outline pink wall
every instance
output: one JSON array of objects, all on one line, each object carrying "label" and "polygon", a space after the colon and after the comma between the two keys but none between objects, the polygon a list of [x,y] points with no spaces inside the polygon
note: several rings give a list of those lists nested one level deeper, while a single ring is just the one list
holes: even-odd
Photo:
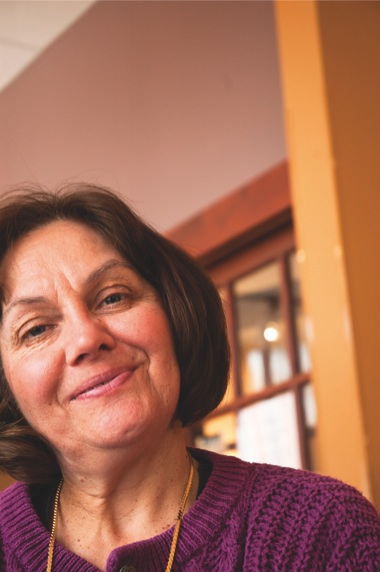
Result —
[{"label": "pink wall", "polygon": [[168,229],[284,159],[286,155],[281,104],[281,96],[272,1],[250,2],[99,2],[51,46],[15,81],[0,96],[0,191],[23,180],[34,180],[47,185],[55,185],[66,179],[83,179],[109,185],[123,193],[144,216],[160,229]]}]

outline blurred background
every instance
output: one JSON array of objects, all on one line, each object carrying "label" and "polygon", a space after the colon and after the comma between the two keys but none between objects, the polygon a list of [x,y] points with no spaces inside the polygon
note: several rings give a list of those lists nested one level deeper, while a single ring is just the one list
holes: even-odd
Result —
[{"label": "blurred background", "polygon": [[380,3],[368,1],[248,1],[244,2],[52,1],[0,1],[0,193],[26,180],[53,187],[67,180],[84,180],[112,187],[158,230],[178,242],[201,262],[218,286],[225,306],[233,357],[230,388],[222,405],[203,423],[188,430],[188,443],[248,459],[303,468],[335,476],[358,487],[380,508],[380,353],[378,345],[380,264],[377,253],[380,246],[380,140]]}]

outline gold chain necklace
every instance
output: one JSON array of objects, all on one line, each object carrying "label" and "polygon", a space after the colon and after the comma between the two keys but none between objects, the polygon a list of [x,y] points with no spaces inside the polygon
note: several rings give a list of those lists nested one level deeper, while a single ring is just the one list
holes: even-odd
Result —
[{"label": "gold chain necklace", "polygon": [[[190,464],[190,468],[187,482],[179,508],[172,540],[168,562],[166,567],[165,572],[170,572],[173,564],[179,535],[180,528],[188,498],[191,490],[194,474],[194,467],[192,458],[189,454]],[[63,483],[63,478],[62,478],[57,488],[54,503],[52,527],[49,544],[47,562],[46,572],[52,572],[53,559],[55,543],[57,525],[59,501],[61,491]]]}]

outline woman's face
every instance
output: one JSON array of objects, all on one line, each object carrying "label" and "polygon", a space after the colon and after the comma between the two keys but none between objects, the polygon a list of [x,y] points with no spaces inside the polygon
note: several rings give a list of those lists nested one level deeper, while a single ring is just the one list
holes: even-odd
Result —
[{"label": "woman's face", "polygon": [[7,255],[0,267],[5,294],[0,340],[1,356],[6,377],[21,410],[28,422],[61,454],[80,452],[83,447],[110,448],[157,438],[167,430],[175,412],[179,394],[179,373],[168,320],[155,290],[131,268],[121,255],[98,234],[84,225],[75,222],[57,221],[35,230],[21,239]]}]

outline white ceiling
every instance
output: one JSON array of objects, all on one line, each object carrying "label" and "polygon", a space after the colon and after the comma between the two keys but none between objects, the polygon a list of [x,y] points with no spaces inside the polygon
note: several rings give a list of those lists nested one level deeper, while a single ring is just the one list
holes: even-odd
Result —
[{"label": "white ceiling", "polygon": [[16,78],[41,52],[76,20],[93,4],[95,0],[0,0],[0,91]]}]

